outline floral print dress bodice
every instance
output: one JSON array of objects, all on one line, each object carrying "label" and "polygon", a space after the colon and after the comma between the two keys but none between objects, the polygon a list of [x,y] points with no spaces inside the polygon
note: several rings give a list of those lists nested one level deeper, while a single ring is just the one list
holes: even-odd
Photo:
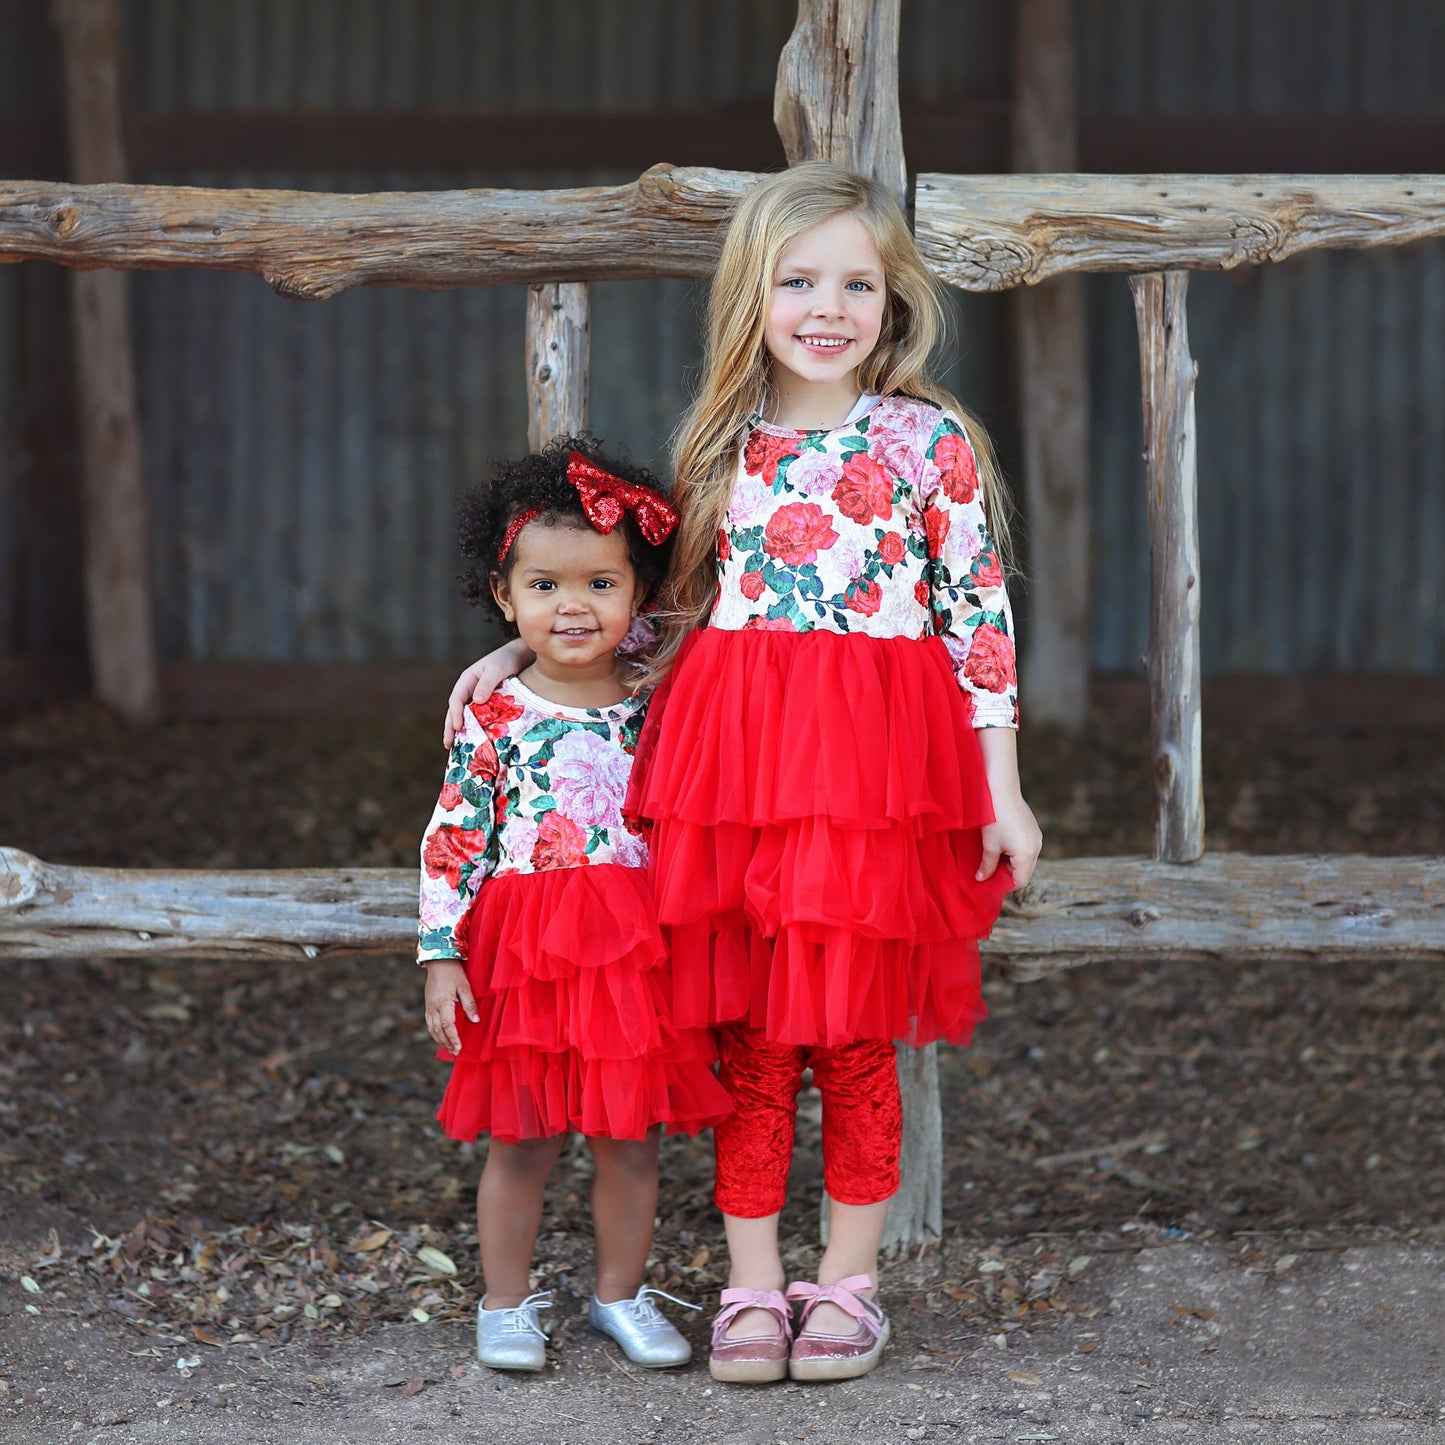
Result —
[{"label": "floral print dress bodice", "polygon": [[463,728],[454,742],[442,791],[423,839],[418,962],[465,958],[466,914],[484,878],[610,863],[639,869],[647,864],[645,840],[627,828],[622,814],[636,742],[646,713],[646,699],[633,698],[606,708],[573,708],[544,700],[513,677],[488,698],[467,708]]},{"label": "floral print dress bodice", "polygon": [[1018,726],[1013,620],[997,552],[987,527],[974,455],[959,419],[933,404],[904,397],[882,398],[860,418],[829,430],[788,431],[753,417],[740,450],[737,478],[719,545],[719,595],[708,625],[725,629],[824,630],[887,637],[941,637],[948,649],[960,687],[972,696],[975,726]]}]

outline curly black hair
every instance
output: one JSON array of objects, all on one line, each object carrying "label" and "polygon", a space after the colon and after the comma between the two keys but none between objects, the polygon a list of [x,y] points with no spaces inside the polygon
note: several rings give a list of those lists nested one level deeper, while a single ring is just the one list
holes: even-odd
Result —
[{"label": "curly black hair", "polygon": [[[461,580],[465,597],[472,605],[480,604],[505,621],[492,591],[493,580],[508,578],[513,562],[513,552],[499,564],[497,560],[504,534],[514,518],[533,508],[541,509],[538,520],[553,526],[560,518],[587,521],[577,489],[566,480],[569,455],[575,450],[621,480],[666,494],[666,489],[647,468],[606,452],[600,440],[586,433],[557,437],[540,452],[493,464],[491,479],[464,492],[459,499],[458,533],[461,550],[470,563]],[[630,562],[648,597],[666,574],[673,539],[654,547],[642,535],[633,516],[627,514],[619,525],[626,542]]]}]

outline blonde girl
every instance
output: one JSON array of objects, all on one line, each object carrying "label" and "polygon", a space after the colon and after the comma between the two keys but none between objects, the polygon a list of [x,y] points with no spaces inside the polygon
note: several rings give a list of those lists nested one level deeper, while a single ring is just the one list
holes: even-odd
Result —
[{"label": "blonde girl", "polygon": [[[628,809],[651,824],[651,879],[672,962],[676,1024],[714,1026],[733,1113],[716,1128],[716,1201],[724,1216],[732,1272],[714,1322],[711,1373],[727,1381],[848,1379],[873,1369],[889,1337],[876,1293],[878,1251],[889,1197],[897,1190],[901,1116],[893,1042],[967,1041],[983,1013],[977,952],[1008,890],[1031,876],[1042,838],[1018,785],[1013,627],[1001,558],[1006,506],[982,430],[929,378],[928,363],[943,333],[944,303],[894,200],[878,183],[827,163],[808,163],[762,181],[744,197],[729,227],[710,297],[703,382],[677,436],[675,496],[682,513],[652,676],[659,680],[633,774]],[[808,1067],[824,1098],[823,1166],[832,1206],[830,1237],[815,1281],[785,1281],[778,1244],[800,1077]],[[453,696],[465,700],[478,678],[468,673]]]}]

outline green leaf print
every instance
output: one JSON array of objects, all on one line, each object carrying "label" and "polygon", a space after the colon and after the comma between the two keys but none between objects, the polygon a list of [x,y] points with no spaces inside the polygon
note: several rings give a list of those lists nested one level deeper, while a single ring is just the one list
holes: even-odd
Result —
[{"label": "green leaf print", "polygon": [[565,734],[572,725],[568,720],[560,718],[542,718],[522,735],[522,742],[537,742],[554,741]]},{"label": "green leaf print", "polygon": [[458,958],[456,940],[451,928],[441,926],[434,928],[423,928],[419,930],[419,944],[421,952],[435,956]]}]

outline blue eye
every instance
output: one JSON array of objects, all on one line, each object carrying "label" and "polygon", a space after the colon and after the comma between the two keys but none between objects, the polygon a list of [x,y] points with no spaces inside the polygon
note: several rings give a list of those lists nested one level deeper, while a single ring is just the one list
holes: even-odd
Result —
[{"label": "blue eye", "polygon": [[873,289],[869,282],[858,280],[848,283],[848,289],[860,288],[864,293]]},{"label": "blue eye", "polygon": [[794,289],[807,286],[808,282],[804,278],[798,277],[792,277],[782,283],[785,288]]}]

